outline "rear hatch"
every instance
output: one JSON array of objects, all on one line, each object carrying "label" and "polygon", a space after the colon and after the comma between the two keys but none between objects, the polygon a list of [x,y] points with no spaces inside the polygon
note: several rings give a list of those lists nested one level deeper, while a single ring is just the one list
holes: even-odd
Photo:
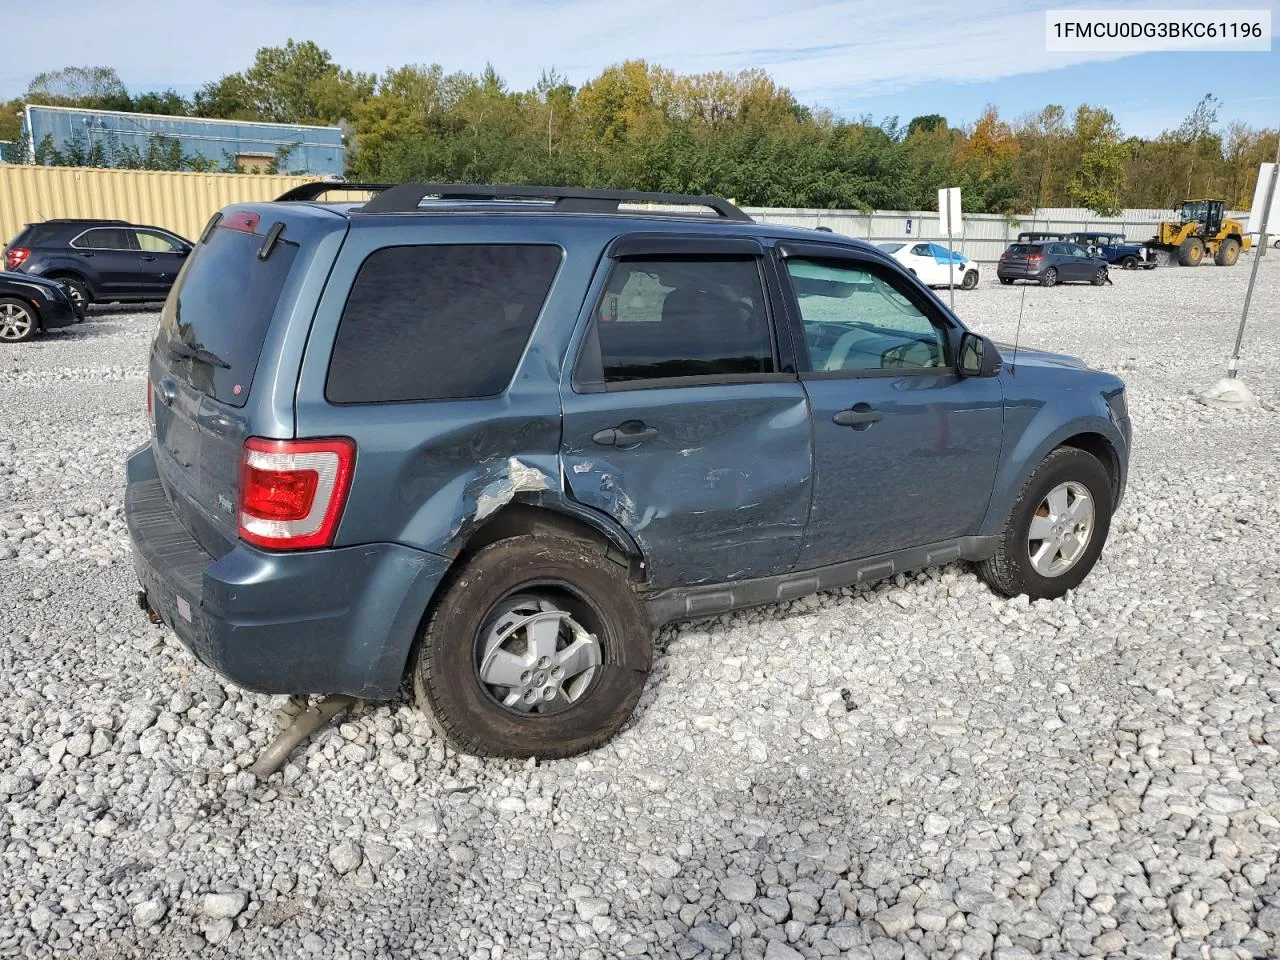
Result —
[{"label": "rear hatch", "polygon": [[1015,243],[1011,245],[1001,257],[1000,268],[1010,272],[1034,272],[1038,269],[1044,253],[1044,248],[1036,244]]},{"label": "rear hatch", "polygon": [[282,236],[268,243],[275,217],[242,212],[231,213],[203,236],[187,260],[165,304],[149,363],[154,448],[160,480],[177,517],[208,552],[217,558],[230,550],[237,540],[237,504],[239,471],[244,440],[254,433],[252,422],[261,405],[250,402],[274,317],[287,313],[292,290],[291,273],[306,270],[299,243]]}]

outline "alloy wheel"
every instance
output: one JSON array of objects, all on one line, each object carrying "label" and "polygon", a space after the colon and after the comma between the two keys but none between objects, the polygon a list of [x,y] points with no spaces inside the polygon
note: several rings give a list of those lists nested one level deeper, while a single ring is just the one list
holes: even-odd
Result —
[{"label": "alloy wheel", "polygon": [[1072,568],[1086,552],[1094,530],[1096,512],[1094,501],[1088,490],[1079,482],[1067,481],[1052,488],[1042,500],[1032,518],[1027,537],[1027,548],[1032,567],[1043,577],[1050,578],[1060,576]]},{"label": "alloy wheel", "polygon": [[0,304],[0,340],[15,342],[26,338],[30,334],[34,324],[34,319],[28,310],[15,303]]}]

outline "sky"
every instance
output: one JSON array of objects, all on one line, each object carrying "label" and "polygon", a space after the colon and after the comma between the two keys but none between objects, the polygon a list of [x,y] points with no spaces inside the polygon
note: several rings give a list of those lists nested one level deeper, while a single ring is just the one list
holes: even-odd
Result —
[{"label": "sky", "polygon": [[[75,63],[114,66],[132,92],[171,87],[189,95],[204,82],[247,67],[258,47],[310,38],[347,68],[373,73],[408,63],[439,63],[448,71],[478,72],[491,62],[513,89],[531,88],[544,68],[553,67],[577,85],[624,59],[642,58],[685,73],[763,67],[802,102],[850,118],[944,114],[953,125],[974,121],[990,103],[1009,119],[1057,102],[1070,110],[1082,102],[1110,108],[1127,134],[1149,136],[1177,126],[1206,92],[1220,98],[1219,119],[1273,127],[1280,125],[1280,43],[1269,52],[1171,52],[1130,55],[1045,52],[1045,9],[1269,9],[1280,30],[1280,0],[1187,3],[1183,0],[1072,3],[1037,0],[791,0],[447,0],[364,0],[360,4],[320,0],[60,0],[39,7],[40,37],[93,38],[93,44],[6,43],[0,59],[0,98],[20,96],[35,73]],[[29,0],[0,0],[0,29],[30,15]]]}]

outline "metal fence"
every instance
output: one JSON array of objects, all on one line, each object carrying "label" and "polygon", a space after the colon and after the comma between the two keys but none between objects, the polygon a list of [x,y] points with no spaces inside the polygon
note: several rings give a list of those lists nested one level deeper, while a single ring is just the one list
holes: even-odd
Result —
[{"label": "metal fence", "polygon": [[[1128,240],[1142,242],[1154,237],[1156,224],[1173,216],[1170,210],[1133,209],[1123,211],[1117,218],[1102,218],[1083,208],[1042,208],[1025,215],[969,214],[964,215],[963,236],[954,238],[954,248],[974,260],[992,262],[1024,231],[1046,232],[1111,231],[1122,233]],[[929,240],[946,242],[946,236],[939,228],[938,213],[930,211],[876,211],[865,213],[856,211],[795,208],[767,208],[745,207],[745,211],[758,221],[801,227],[826,227],[837,233],[877,243]],[[1249,214],[1235,212],[1230,215],[1244,221]]]}]

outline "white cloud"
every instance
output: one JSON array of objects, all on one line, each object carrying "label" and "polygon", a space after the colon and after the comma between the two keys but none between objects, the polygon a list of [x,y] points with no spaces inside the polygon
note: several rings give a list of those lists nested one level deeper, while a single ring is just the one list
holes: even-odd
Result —
[{"label": "white cloud", "polygon": [[[490,61],[514,88],[528,88],[545,67],[554,66],[579,83],[622,59],[641,57],[683,71],[763,67],[806,102],[833,106],[922,84],[981,81],[1034,73],[1082,62],[1115,59],[1115,55],[1045,52],[1043,10],[1082,5],[1041,0],[928,0],[899,5],[879,0],[801,0],[786,6],[771,0],[657,0],[635,4],[610,0],[499,0],[495,2],[370,0],[358,6],[297,0],[228,0],[160,5],[152,0],[64,0],[41,9],[42,34],[96,39],[66,56],[114,65],[130,86],[189,86],[247,66],[258,47],[283,43],[286,38],[314,39],[346,67],[368,71],[415,62],[439,62],[448,70],[477,71]],[[8,47],[0,79],[0,93],[19,94],[33,73],[63,64],[48,61],[57,51],[47,45],[21,44]],[[1191,6],[1182,0],[1131,3],[1129,8]]]}]

